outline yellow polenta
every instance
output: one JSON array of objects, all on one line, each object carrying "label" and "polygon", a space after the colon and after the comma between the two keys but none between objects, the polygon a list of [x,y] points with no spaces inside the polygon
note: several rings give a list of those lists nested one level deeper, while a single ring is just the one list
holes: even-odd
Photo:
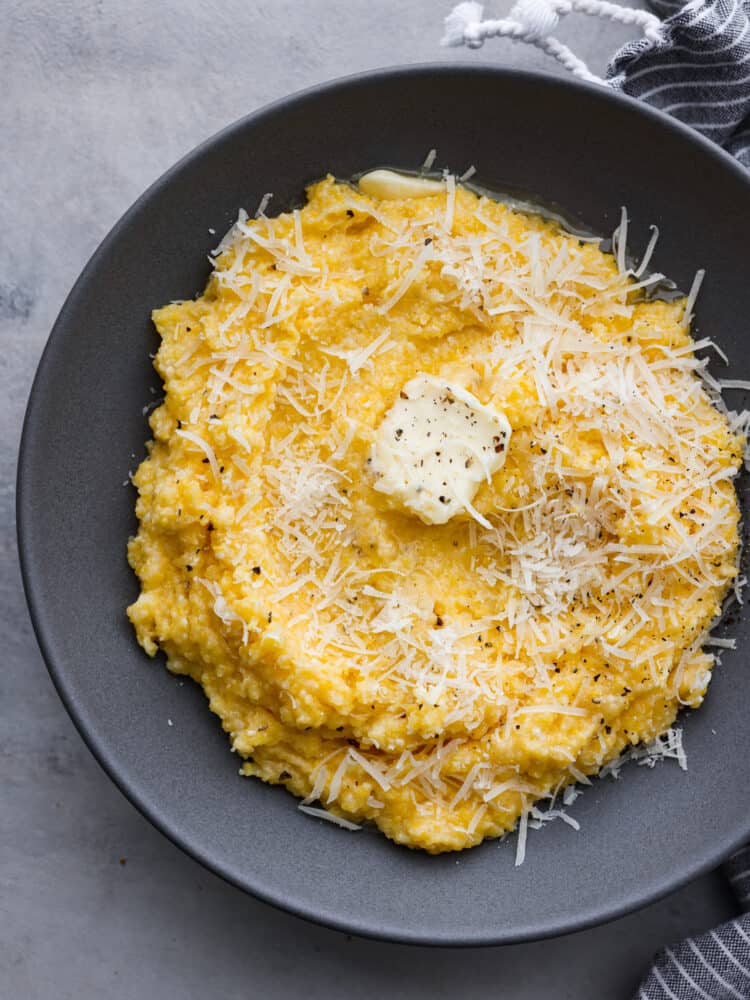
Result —
[{"label": "yellow polenta", "polygon": [[[393,841],[434,852],[462,849],[510,830],[536,804],[670,727],[680,706],[701,704],[714,660],[701,646],[737,573],[739,512],[733,483],[745,441],[704,390],[684,302],[647,301],[640,280],[618,259],[543,218],[476,195],[451,180],[423,196],[384,200],[329,178],[310,187],[305,208],[276,218],[241,219],[218,251],[206,290],[198,300],[168,304],[153,314],[162,342],[155,360],[166,398],[150,417],[153,440],[137,474],[139,530],[128,551],[143,591],[127,612],[147,653],[164,650],[170,669],[200,682],[242,762],[242,772],[276,784],[343,819],[374,822]],[[512,429],[504,464],[480,484],[472,504],[442,523],[428,523],[378,488],[371,464],[376,430],[417,373],[455,385],[500,415]]]}]

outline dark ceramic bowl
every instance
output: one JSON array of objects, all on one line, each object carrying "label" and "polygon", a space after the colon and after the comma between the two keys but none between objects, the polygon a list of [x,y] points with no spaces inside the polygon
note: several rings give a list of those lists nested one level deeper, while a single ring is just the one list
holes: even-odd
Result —
[{"label": "dark ceramic bowl", "polygon": [[750,834],[749,726],[750,680],[743,649],[750,630],[744,612],[729,628],[740,649],[726,652],[702,711],[684,719],[689,773],[667,762],[653,769],[629,766],[620,781],[598,781],[573,807],[582,832],[557,822],[530,836],[526,864],[513,869],[514,838],[438,858],[400,848],[373,831],[351,834],[303,815],[287,792],[237,777],[237,760],[197,686],[181,683],[140,651],[124,612],[138,590],[125,558],[126,539],[135,529],[133,489],[122,484],[141,457],[149,433],[142,409],[156,380],[148,354],[157,347],[150,309],[201,291],[208,274],[207,253],[244,205],[251,212],[268,189],[277,212],[301,201],[305,183],[330,172],[343,178],[376,164],[415,168],[433,146],[441,163],[459,171],[474,163],[479,183],[497,190],[519,189],[559,206],[594,232],[610,233],[624,204],[630,210],[632,246],[645,245],[650,222],[662,229],[655,265],[687,288],[697,267],[708,269],[698,314],[701,333],[711,335],[731,358],[733,377],[750,378],[748,247],[750,179],[731,159],[681,124],[602,88],[494,68],[426,67],[385,71],[340,81],[286,99],[231,126],[182,160],[147,191],[119,222],[89,262],[60,314],[42,358],[28,407],[19,467],[18,518],[22,568],[36,634],[58,691],[92,752],[131,801],[175,843],[234,884],[293,912],[348,931],[408,942],[475,945],[526,940],[582,928],[645,904],[719,863]]}]

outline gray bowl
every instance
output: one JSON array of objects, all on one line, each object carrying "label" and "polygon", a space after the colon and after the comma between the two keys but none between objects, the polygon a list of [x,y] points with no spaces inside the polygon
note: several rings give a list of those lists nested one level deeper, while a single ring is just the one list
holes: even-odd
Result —
[{"label": "gray bowl", "polygon": [[265,191],[273,190],[275,211],[301,202],[305,183],[330,171],[343,178],[376,164],[416,168],[431,147],[438,147],[440,163],[459,171],[474,163],[478,181],[489,188],[522,190],[559,205],[593,232],[611,233],[623,204],[632,213],[632,246],[644,246],[652,222],[663,231],[654,264],[686,288],[698,266],[708,269],[698,314],[701,333],[713,336],[732,360],[732,377],[750,378],[748,247],[750,179],[730,158],[677,122],[605,89],[497,68],[422,67],[391,70],[338,81],[286,99],[231,126],[190,154],[152,186],[118,223],[91,259],[62,309],[39,366],[27,412],[19,466],[18,518],[22,571],[38,641],[61,697],[92,752],[126,795],[167,836],[215,872],[261,898],[301,915],[348,931],[407,942],[478,945],[528,940],[582,928],[645,904],[720,862],[750,834],[749,729],[750,677],[742,649],[749,630],[744,612],[727,626],[740,649],[726,653],[701,711],[684,719],[689,772],[666,763],[652,769],[629,767],[619,782],[598,781],[573,807],[581,833],[558,822],[530,835],[526,864],[513,869],[514,837],[458,855],[429,856],[396,847],[374,831],[352,834],[302,815],[286,791],[237,777],[238,763],[198,687],[175,678],[141,652],[123,610],[138,592],[124,555],[127,538],[135,529],[133,488],[122,484],[140,459],[149,433],[142,410],[157,382],[149,357],[157,343],[148,312],[168,301],[199,293],[210,271],[205,255],[242,206],[252,211]]}]

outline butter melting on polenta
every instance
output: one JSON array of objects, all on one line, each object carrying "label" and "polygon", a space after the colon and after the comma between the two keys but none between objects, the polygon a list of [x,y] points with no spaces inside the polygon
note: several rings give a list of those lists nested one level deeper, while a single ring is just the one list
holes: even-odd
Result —
[{"label": "butter melting on polenta", "polygon": [[[511,830],[524,810],[670,727],[681,704],[700,705],[714,660],[700,647],[737,572],[738,509],[733,482],[744,444],[700,387],[682,302],[639,301],[611,257],[540,217],[515,210],[446,181],[417,197],[380,198],[329,178],[310,187],[304,209],[272,219],[241,220],[219,253],[204,295],[154,312],[162,342],[154,363],[165,385],[165,401],[149,418],[154,440],[135,476],[139,529],[128,554],[143,589],[128,613],[146,652],[164,651],[170,669],[200,682],[243,762],[242,772],[278,784],[350,821],[372,820],[393,841],[432,852],[462,849]],[[371,460],[379,429],[408,382],[419,373],[458,388],[509,422],[509,449],[464,505],[442,523],[425,523],[398,493],[379,491]]]}]

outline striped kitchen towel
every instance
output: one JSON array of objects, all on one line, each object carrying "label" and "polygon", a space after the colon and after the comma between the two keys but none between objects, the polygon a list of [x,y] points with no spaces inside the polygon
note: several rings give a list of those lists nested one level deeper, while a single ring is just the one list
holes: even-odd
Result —
[{"label": "striped kitchen towel", "polygon": [[[443,44],[478,48],[490,37],[507,37],[535,45],[582,79],[602,84],[644,101],[677,118],[720,145],[750,170],[750,0],[648,0],[652,10],[624,8],[607,0],[517,0],[506,18],[484,19],[482,5],[473,1],[459,4],[447,18]],[[724,868],[742,911],[737,918],[703,934],[659,951],[635,998],[641,1000],[750,1000],[750,845],[733,856]],[[621,48],[609,65],[605,80],[595,76],[576,54],[552,35],[561,17],[574,12],[604,17],[640,27],[644,37]]]},{"label": "striped kitchen towel", "polygon": [[696,938],[690,938],[671,947],[665,947],[656,955],[653,966],[642,983],[635,1000],[734,1000],[747,1000],[750,996],[750,847],[745,847],[730,859],[725,869],[742,911],[742,915]]},{"label": "striped kitchen towel", "polygon": [[[623,7],[605,0],[517,0],[506,18],[484,19],[482,4],[474,2],[461,3],[446,17],[443,44],[480,47],[487,38],[506,37],[533,44],[554,58],[580,78],[608,86],[653,105],[679,119],[726,149],[750,169],[750,0],[691,0],[686,5],[678,0],[649,0],[651,11]],[[593,15],[640,27],[645,37],[626,45],[614,56],[604,80],[596,76],[576,54],[552,35],[561,17],[573,13]]]},{"label": "striped kitchen towel", "polygon": [[722,0],[691,2],[684,6],[677,0],[650,0],[653,10],[664,17],[661,40],[651,41],[647,38],[626,45],[615,57],[608,69],[607,82],[613,87],[633,97],[641,99],[678,118],[725,148],[745,166],[750,167],[750,0]]}]

